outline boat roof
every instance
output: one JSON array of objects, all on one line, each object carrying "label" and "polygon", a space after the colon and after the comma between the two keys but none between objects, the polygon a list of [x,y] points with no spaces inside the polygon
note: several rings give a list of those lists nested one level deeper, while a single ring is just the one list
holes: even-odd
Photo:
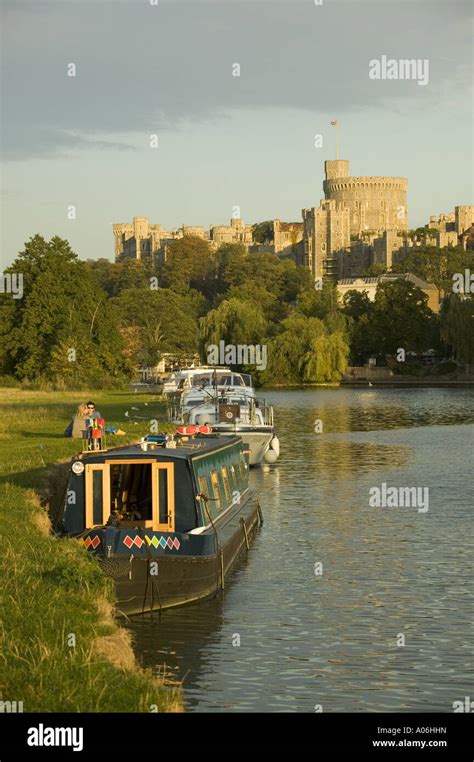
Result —
[{"label": "boat roof", "polygon": [[215,366],[201,366],[194,368],[185,368],[175,372],[176,375],[191,376],[202,373],[205,374],[214,372],[215,370],[225,372],[229,372],[230,368],[222,367],[216,370]]},{"label": "boat roof", "polygon": [[167,448],[162,446],[150,447],[143,451],[140,443],[131,444],[100,451],[93,451],[81,453],[76,457],[84,462],[102,460],[130,458],[134,459],[141,458],[148,460],[155,457],[158,459],[187,460],[224,449],[241,442],[240,436],[229,436],[223,437],[218,435],[211,435],[195,436],[180,444],[178,439],[176,448]]}]

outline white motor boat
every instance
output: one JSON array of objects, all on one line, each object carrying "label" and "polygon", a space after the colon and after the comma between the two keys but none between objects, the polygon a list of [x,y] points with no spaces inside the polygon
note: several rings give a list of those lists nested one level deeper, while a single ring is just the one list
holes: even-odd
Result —
[{"label": "white motor boat", "polygon": [[170,420],[178,425],[191,426],[211,426],[213,431],[226,436],[240,436],[249,456],[249,464],[253,466],[264,463],[275,463],[279,455],[279,440],[275,433],[273,407],[266,405],[265,401],[257,398],[252,386],[244,383],[243,374],[227,372],[219,377],[214,373],[214,385],[202,384],[198,386],[193,378],[193,384],[182,396],[180,403],[170,409]]},{"label": "white motor boat", "polygon": [[[185,368],[173,371],[169,377],[165,382],[163,386],[163,393],[167,395],[180,394],[192,384],[192,381],[195,376],[208,375],[214,371],[214,367],[208,366],[197,366],[199,367]],[[226,367],[225,371],[230,372]]]}]

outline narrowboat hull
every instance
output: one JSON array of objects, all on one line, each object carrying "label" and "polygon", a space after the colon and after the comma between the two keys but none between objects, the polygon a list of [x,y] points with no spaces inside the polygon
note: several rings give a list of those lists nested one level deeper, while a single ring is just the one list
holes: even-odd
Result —
[{"label": "narrowboat hull", "polygon": [[[252,540],[261,521],[261,514],[256,494],[251,494],[243,505],[230,509],[228,517],[222,516],[216,527],[217,535],[212,528],[199,534],[175,535],[180,547],[178,553],[167,548],[158,552],[149,545],[144,552],[126,556],[115,552],[107,556],[98,557],[105,574],[114,580],[117,600],[116,614],[128,616],[153,611],[159,611],[205,600],[214,597],[224,586],[225,577],[231,570],[240,555],[247,550],[247,544]],[[195,554],[186,554],[186,545],[193,543]]]}]

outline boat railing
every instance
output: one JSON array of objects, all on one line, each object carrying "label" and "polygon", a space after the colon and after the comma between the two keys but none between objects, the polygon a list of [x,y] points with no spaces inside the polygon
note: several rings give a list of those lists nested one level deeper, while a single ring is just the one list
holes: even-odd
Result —
[{"label": "boat railing", "polygon": [[[273,406],[267,404],[263,398],[247,398],[243,397],[243,403],[248,409],[248,421],[250,425],[258,425],[259,422],[257,414],[257,409],[261,413],[263,424],[273,426],[274,420]],[[190,412],[195,410],[201,406],[214,407],[216,399],[214,398],[203,399],[201,403],[188,407],[179,404],[171,404],[168,408],[168,422],[188,422]],[[223,396],[218,398],[218,403],[223,405],[232,404],[239,404],[239,400],[230,392],[229,396]],[[242,401],[240,403],[242,407]]]},{"label": "boat railing", "polygon": [[273,426],[274,422],[273,410],[273,406],[267,404],[264,398],[256,398],[253,400],[255,409],[259,409],[261,412],[263,420],[265,425],[269,425]]}]

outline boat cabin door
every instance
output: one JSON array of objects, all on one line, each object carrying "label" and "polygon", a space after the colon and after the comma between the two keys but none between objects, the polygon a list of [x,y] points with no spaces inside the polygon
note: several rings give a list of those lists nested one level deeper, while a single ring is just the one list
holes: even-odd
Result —
[{"label": "boat cabin door", "polygon": [[[104,463],[85,464],[85,528],[105,525],[112,514],[118,518],[123,526],[132,525],[159,531],[175,532],[175,499],[174,464],[145,459],[135,460],[111,460]],[[132,507],[138,512],[134,515],[129,515]]]},{"label": "boat cabin door", "polygon": [[98,464],[94,463],[85,465],[85,527],[89,528],[106,524],[111,512],[110,487],[110,478],[109,469],[107,464]]},{"label": "boat cabin door", "polygon": [[174,474],[174,463],[153,462],[152,467],[152,485],[153,507],[153,530],[175,532],[175,497]]}]

